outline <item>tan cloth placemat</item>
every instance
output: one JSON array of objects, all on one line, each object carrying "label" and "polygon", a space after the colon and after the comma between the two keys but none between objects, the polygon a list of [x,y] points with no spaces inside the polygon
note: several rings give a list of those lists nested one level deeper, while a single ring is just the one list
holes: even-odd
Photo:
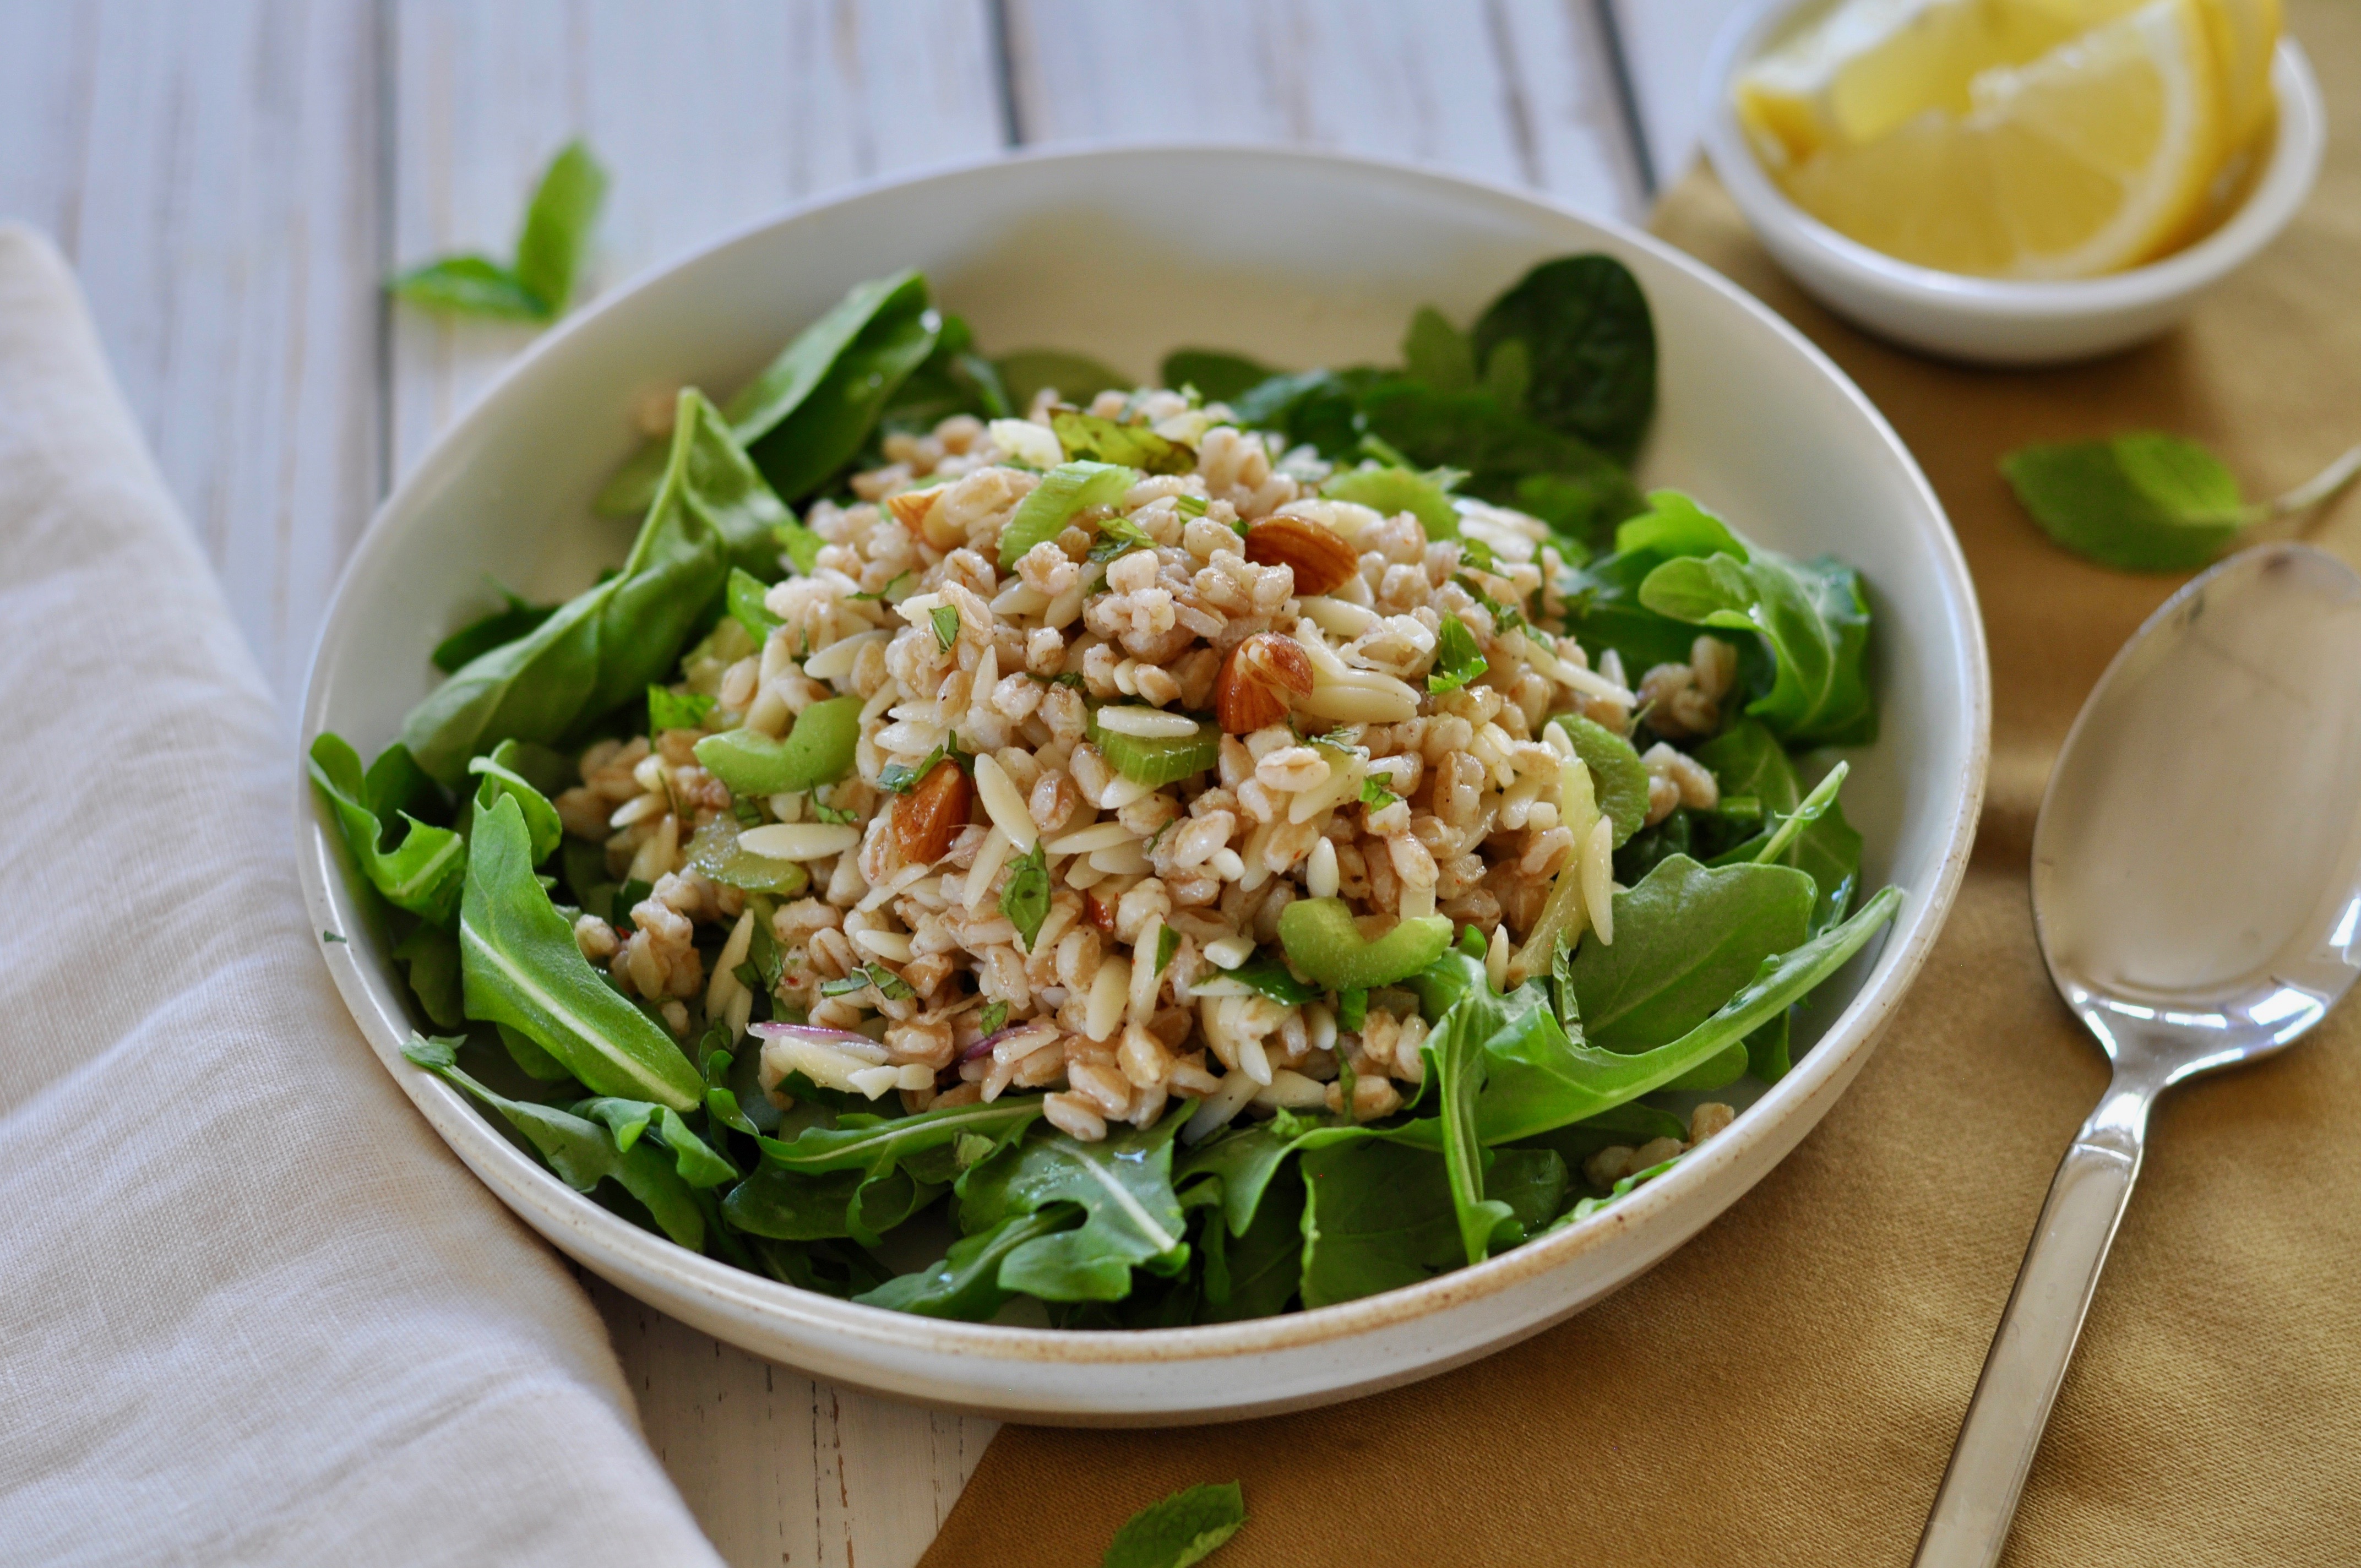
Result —
[{"label": "tan cloth placemat", "polygon": [[[1879,1053],[1817,1131],[1748,1197],[1651,1274],[1573,1321],[1467,1369],[1354,1404],[1247,1424],[1135,1432],[1004,1428],[925,1561],[930,1568],[1093,1564],[1130,1512],[1186,1484],[1241,1478],[1251,1522],[1215,1560],[1224,1568],[1336,1563],[1859,1564],[1908,1560],[2057,1158],[2105,1083],[2103,1058],[2051,992],[2029,929],[2028,839],[2049,763],[2082,699],[2119,644],[2180,579],[2114,575],[2062,554],[2015,509],[1993,464],[2023,441],[2162,427],[2211,444],[2255,494],[2291,486],[2361,433],[2361,7],[2317,0],[2290,9],[2331,96],[2332,156],[2316,196],[2293,230],[2168,339],[2094,366],[2037,374],[1942,367],[1866,341],[1806,302],[1774,271],[1710,176],[1693,175],[1663,203],[1657,230],[1761,295],[1823,345],[1891,418],[1943,497],[1978,582],[1992,648],[1996,718],[1990,795],[1973,864],[1941,942]],[[2172,1095],[2155,1119],[2148,1161],[2026,1495],[2007,1562],[2020,1566],[2361,1561],[2361,1009],[2348,1005],[2287,1057]],[[2312,537],[2361,560],[2361,502],[2348,497]]]}]

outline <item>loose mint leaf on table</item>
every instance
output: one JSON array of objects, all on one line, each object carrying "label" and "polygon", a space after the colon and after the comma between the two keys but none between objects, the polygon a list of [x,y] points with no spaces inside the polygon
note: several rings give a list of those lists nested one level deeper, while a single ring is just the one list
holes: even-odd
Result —
[{"label": "loose mint leaf on table", "polygon": [[1239,1483],[1235,1483],[1200,1485],[1174,1494],[1136,1513],[1117,1532],[1102,1561],[1102,1568],[1183,1568],[1199,1562],[1229,1540],[1247,1519]]},{"label": "loose mint leaf on table", "polygon": [[527,207],[512,269],[477,254],[444,258],[399,275],[388,285],[390,292],[408,302],[440,311],[542,323],[553,321],[566,309],[607,190],[607,174],[579,138],[562,148],[546,168]]},{"label": "loose mint leaf on table", "polygon": [[2190,571],[2212,560],[2252,518],[2228,469],[2195,442],[2147,431],[2098,441],[2026,445],[2003,457],[2000,466],[2021,503],[2053,541],[2100,564],[2130,572]]},{"label": "loose mint leaf on table", "polygon": [[1032,1239],[1010,1250],[997,1272],[1000,1288],[1053,1301],[1117,1300],[1128,1292],[1135,1266],[1170,1276],[1187,1265],[1186,1223],[1170,1184],[1171,1140],[1184,1118],[1168,1114],[1149,1129],[1113,1129],[1102,1142],[1085,1144],[1037,1124],[1017,1143],[993,1158],[970,1168],[960,1179],[960,1223],[965,1232],[989,1231],[1016,1215],[1035,1213],[1053,1205],[1076,1204],[1085,1215],[1081,1226]]},{"label": "loose mint leaf on table", "polygon": [[504,601],[504,608],[467,624],[438,643],[429,656],[437,669],[448,675],[483,653],[530,633],[558,609],[557,605],[533,605],[494,581],[492,586]]},{"label": "loose mint leaf on table", "polygon": [[691,1110],[703,1104],[703,1080],[668,1034],[609,985],[581,954],[570,927],[533,875],[528,830],[517,800],[505,795],[476,817],[459,924],[467,1015],[513,1027],[554,1057],[593,1091]]},{"label": "loose mint leaf on table", "polygon": [[401,737],[425,773],[453,787],[467,776],[467,762],[503,738],[555,744],[587,720],[617,707],[670,673],[686,640],[720,596],[732,563],[770,553],[773,528],[788,516],[712,406],[693,389],[684,390],[661,488],[621,570],[566,603],[530,634],[478,656],[428,696],[406,718]]},{"label": "loose mint leaf on table", "polygon": [[652,1141],[623,1150],[605,1125],[555,1107],[501,1096],[456,1065],[457,1040],[413,1036],[403,1053],[412,1064],[438,1075],[500,1113],[526,1138],[560,1179],[580,1192],[592,1192],[602,1180],[612,1179],[636,1199],[669,1239],[692,1250],[703,1252],[707,1228],[704,1214],[691,1190],[664,1149]]},{"label": "loose mint leaf on table", "polygon": [[[387,816],[399,809],[390,796],[407,796],[408,790],[390,785],[374,792],[351,745],[331,731],[317,736],[310,750],[310,773],[357,867],[388,902],[439,926],[448,926],[457,912],[466,872],[467,843],[456,832],[420,822],[403,811],[399,813],[407,826],[399,843],[390,850],[380,848]],[[384,797],[388,810],[383,815],[371,802]]]},{"label": "loose mint leaf on table", "polygon": [[529,204],[517,246],[515,272],[520,283],[544,303],[550,318],[562,313],[570,302],[591,234],[607,193],[609,177],[584,143],[578,138],[564,147],[547,168]]},{"label": "loose mint leaf on table", "polygon": [[1470,334],[1476,363],[1488,379],[1493,363],[1510,344],[1519,344],[1532,377],[1523,400],[1526,411],[1541,423],[1582,439],[1621,462],[1630,463],[1653,415],[1655,400],[1656,345],[1646,296],[1627,267],[1609,256],[1592,254],[1556,258],[1538,265],[1496,300],[1477,322]]},{"label": "loose mint leaf on table", "polygon": [[[919,272],[906,270],[858,285],[788,345],[757,377],[722,405],[722,419],[785,499],[795,502],[835,473],[862,448],[885,403],[934,347],[942,326]],[[601,514],[627,515],[648,507],[666,467],[665,446],[652,443],[618,470],[593,504]]]}]

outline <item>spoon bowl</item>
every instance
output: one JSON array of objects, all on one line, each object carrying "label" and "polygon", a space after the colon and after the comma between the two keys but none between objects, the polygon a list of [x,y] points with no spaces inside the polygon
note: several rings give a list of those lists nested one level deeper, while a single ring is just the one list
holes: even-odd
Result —
[{"label": "spoon bowl", "polygon": [[1998,1561],[2027,1473],[2140,1166],[2149,1110],[2162,1091],[2190,1077],[2279,1051],[2319,1022],[2361,974],[2361,577],[2333,557],[2304,545],[2277,543],[2237,554],[2187,585],[2147,621],[2104,673],[2069,734],[2046,792],[2033,842],[2032,888],[2036,929],[2053,983],[2114,1065],[2111,1086],[2068,1150],[2052,1184],[1914,1561],[1921,1568],[1986,1568]]}]

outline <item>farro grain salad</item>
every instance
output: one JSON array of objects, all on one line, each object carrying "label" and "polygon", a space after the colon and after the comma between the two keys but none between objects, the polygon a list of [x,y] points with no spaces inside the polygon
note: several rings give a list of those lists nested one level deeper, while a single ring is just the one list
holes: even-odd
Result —
[{"label": "farro grain salad", "polygon": [[721,406],[688,388],[649,415],[651,443],[600,501],[645,519],[622,565],[563,606],[508,602],[435,650],[447,676],[370,766],[332,733],[314,742],[312,773],[359,879],[380,894],[423,1021],[408,1054],[478,1101],[562,1179],[676,1242],[795,1285],[919,1314],[1120,1328],[1235,1320],[1343,1301],[1484,1260],[1625,1195],[1732,1120],[1710,1091],[1787,1070],[1791,1009],[1889,918],[1897,889],[1853,906],[1861,844],[1837,806],[1842,762],[1808,783],[1804,753],[1872,738],[1867,604],[1851,568],[1763,550],[1679,492],[1636,493],[1626,470],[1654,405],[1653,327],[1637,281],[1611,258],[1578,255],[1534,268],[1463,331],[1430,310],[1411,322],[1400,367],[1280,373],[1227,352],[1176,352],[1152,389],[1068,354],[984,358],[914,272],[861,286]]}]

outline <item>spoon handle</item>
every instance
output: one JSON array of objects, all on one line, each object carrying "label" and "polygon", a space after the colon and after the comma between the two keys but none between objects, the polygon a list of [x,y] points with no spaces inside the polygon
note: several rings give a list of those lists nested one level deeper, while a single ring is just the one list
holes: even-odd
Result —
[{"label": "spoon handle", "polygon": [[2028,1470],[2059,1390],[2141,1162],[2147,1113],[2158,1087],[2145,1074],[2118,1071],[2105,1099],[2084,1124],[2059,1168],[1982,1371],[1914,1560],[1915,1568],[1988,1568],[1999,1560]]}]

